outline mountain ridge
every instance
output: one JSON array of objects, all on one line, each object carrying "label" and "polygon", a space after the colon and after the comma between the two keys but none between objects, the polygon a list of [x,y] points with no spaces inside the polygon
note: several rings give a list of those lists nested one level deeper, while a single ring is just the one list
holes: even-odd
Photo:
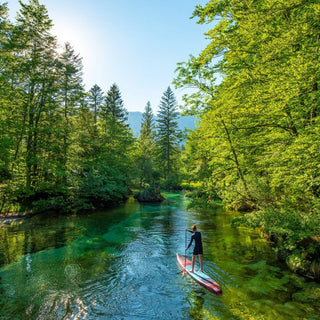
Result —
[{"label": "mountain ridge", "polygon": [[[139,136],[141,128],[142,116],[143,113],[138,111],[130,111],[132,112],[128,112],[128,123],[133,132],[135,136]],[[184,131],[185,129],[194,130],[196,126],[196,120],[194,117],[190,116],[181,116],[177,119],[178,125],[180,130]],[[155,114],[154,119],[156,122],[157,117]]]}]

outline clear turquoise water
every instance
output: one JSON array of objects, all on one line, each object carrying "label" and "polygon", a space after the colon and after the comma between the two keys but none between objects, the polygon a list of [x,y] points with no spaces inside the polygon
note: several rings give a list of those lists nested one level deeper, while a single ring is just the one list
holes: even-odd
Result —
[{"label": "clear turquoise water", "polygon": [[[275,260],[275,255],[270,247],[257,231],[244,228],[236,228],[229,225],[235,213],[207,210],[186,210],[186,199],[178,195],[168,195],[168,201],[155,205],[142,205],[131,199],[121,207],[89,214],[63,217],[46,215],[36,216],[21,223],[0,229],[0,319],[227,319],[320,319],[320,285],[293,274]],[[204,270],[219,282],[223,290],[222,296],[207,291],[188,277],[183,277],[176,264],[176,252],[183,253],[185,245],[185,228],[196,222],[202,233],[205,253]]]}]

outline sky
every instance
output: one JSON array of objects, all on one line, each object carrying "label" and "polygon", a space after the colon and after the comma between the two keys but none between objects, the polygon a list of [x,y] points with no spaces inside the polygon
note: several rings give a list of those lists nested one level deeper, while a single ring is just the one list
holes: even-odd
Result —
[{"label": "sky", "polygon": [[[178,62],[187,61],[190,54],[197,55],[204,49],[207,43],[204,33],[210,29],[208,25],[198,25],[196,19],[190,19],[196,4],[205,4],[208,0],[63,0],[39,0],[40,3],[45,5],[54,25],[51,33],[56,36],[60,45],[69,42],[82,59],[84,84],[87,91],[96,83],[106,93],[113,83],[117,84],[120,89],[125,108],[129,111],[143,111],[149,100],[153,111],[157,113],[161,98],[168,85],[174,91],[178,104],[182,104],[181,95],[187,92],[182,89],[175,89],[172,83]],[[7,0],[11,21],[15,20],[16,14],[20,7],[18,0]],[[23,0],[26,4],[28,0]]]}]

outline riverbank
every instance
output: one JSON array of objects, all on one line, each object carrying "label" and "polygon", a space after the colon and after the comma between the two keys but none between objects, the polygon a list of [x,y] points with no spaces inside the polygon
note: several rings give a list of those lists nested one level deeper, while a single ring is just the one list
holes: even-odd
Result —
[{"label": "riverbank", "polygon": [[[41,200],[37,202],[34,208],[17,212],[0,213],[0,227],[4,225],[10,225],[15,222],[18,222],[24,219],[47,212],[59,212],[65,215],[81,212],[92,212],[98,210],[110,208],[121,205],[131,196],[139,201],[144,202],[156,203],[161,202],[166,199],[161,194],[160,189],[158,185],[152,186],[148,189],[141,193],[140,198],[139,197],[139,190],[131,190],[127,194],[117,198],[112,201],[111,200],[106,203],[96,203],[98,202],[87,204],[83,201],[80,207],[78,203],[72,203],[70,200],[59,197],[58,201],[54,198],[47,200]],[[142,194],[143,195],[142,199],[140,199]],[[147,191],[147,197],[145,193],[146,193]]]},{"label": "riverbank", "polygon": [[35,213],[30,211],[26,211],[24,212],[13,212],[4,214],[0,214],[0,228],[5,225],[10,225],[13,223],[21,221],[25,219],[30,218],[36,215],[42,213],[40,212]]},{"label": "riverbank", "polygon": [[33,198],[23,200],[25,204],[19,203],[18,202],[9,204],[5,211],[5,212],[0,213],[0,227],[4,225],[10,225],[10,224],[33,216],[51,212],[55,214],[67,215],[75,213],[95,211],[104,208],[110,208],[124,203],[129,198],[129,193],[126,189],[126,192],[117,194],[116,193],[111,196],[100,193],[99,197],[90,197],[87,193],[86,196],[80,194],[66,195],[57,195],[49,197],[33,199]]},{"label": "riverbank", "polygon": [[286,211],[281,211],[270,207],[270,208],[243,214],[241,217],[234,219],[232,223],[236,226],[244,225],[255,229],[259,229],[271,243],[279,261],[287,264],[291,271],[304,276],[320,283],[320,242],[319,229],[320,231],[319,217],[314,214],[310,214],[307,221],[304,216],[298,212]]},{"label": "riverbank", "polygon": [[[271,207],[264,210],[260,209],[255,205],[251,203],[238,203],[236,207],[230,205],[229,208],[242,214],[231,221],[232,225],[236,227],[245,226],[254,229],[259,230],[263,236],[274,250],[279,261],[287,265],[291,271],[320,283],[320,223],[318,215],[310,215],[308,220],[301,214],[294,212],[288,210],[284,212]],[[216,193],[210,193],[200,188],[195,190],[189,194],[190,199],[189,208],[209,208],[213,210],[217,209],[217,203],[222,204],[221,199],[217,198]]]}]

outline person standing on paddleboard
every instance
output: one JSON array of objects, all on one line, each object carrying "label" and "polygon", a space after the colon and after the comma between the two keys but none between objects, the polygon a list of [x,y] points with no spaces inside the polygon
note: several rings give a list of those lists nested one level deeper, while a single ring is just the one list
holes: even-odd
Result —
[{"label": "person standing on paddleboard", "polygon": [[185,229],[186,233],[187,231],[192,233],[191,239],[189,244],[185,250],[186,252],[192,244],[193,240],[195,241],[195,245],[193,250],[192,263],[192,271],[190,272],[194,272],[195,259],[197,255],[199,258],[200,266],[200,270],[203,271],[203,260],[202,262],[203,248],[202,243],[201,234],[197,229],[196,225],[195,224],[192,226],[192,230]]}]

